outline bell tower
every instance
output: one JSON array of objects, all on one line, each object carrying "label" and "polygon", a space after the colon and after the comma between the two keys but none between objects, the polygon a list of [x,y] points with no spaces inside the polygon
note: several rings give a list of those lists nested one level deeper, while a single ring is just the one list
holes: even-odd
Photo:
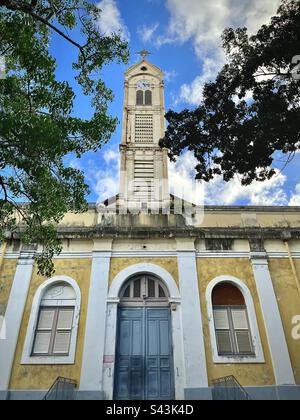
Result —
[{"label": "bell tower", "polygon": [[164,85],[164,76],[162,71],[147,60],[148,51],[141,51],[142,61],[128,69],[125,75],[125,87],[122,135],[122,140],[120,148],[121,158],[121,169],[119,202],[121,207],[136,211],[159,211],[168,206],[169,200],[168,169],[168,160],[167,151],[159,148],[159,140],[164,136],[165,130]]}]

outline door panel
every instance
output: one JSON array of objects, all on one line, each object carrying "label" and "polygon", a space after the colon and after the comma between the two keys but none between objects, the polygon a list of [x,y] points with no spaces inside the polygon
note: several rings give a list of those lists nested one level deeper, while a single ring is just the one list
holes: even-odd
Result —
[{"label": "door panel", "polygon": [[129,400],[140,399],[174,399],[172,350],[170,320],[170,311],[166,308],[121,308],[119,311],[119,320],[115,382],[115,399],[125,399]]},{"label": "door panel", "polygon": [[126,309],[119,312],[119,334],[117,358],[117,364],[115,384],[116,399],[143,399],[143,390],[144,386],[143,381],[144,376],[143,355],[143,309]]}]

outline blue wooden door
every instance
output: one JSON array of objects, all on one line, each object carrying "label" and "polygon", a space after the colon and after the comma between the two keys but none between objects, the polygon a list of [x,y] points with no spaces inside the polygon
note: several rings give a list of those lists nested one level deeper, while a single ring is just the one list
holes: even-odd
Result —
[{"label": "blue wooden door", "polygon": [[174,399],[174,391],[172,349],[170,318],[170,312],[169,308],[120,308],[119,313],[119,319],[115,381],[115,399],[124,400],[170,400]]}]

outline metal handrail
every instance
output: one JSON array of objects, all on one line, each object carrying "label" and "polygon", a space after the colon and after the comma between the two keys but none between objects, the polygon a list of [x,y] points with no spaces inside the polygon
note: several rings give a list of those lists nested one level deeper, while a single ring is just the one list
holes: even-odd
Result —
[{"label": "metal handrail", "polygon": [[243,387],[237,380],[234,376],[229,376],[220,378],[213,381],[213,400],[244,400],[251,401],[252,399]]},{"label": "metal handrail", "polygon": [[75,392],[77,385],[77,384],[74,380],[66,378],[60,377],[57,378],[57,379],[51,387],[43,399],[44,401],[67,400],[75,400],[76,398]]}]

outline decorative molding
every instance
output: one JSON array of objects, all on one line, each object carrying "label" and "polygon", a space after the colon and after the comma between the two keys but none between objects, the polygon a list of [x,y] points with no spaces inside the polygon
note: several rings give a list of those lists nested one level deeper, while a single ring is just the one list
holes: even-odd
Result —
[{"label": "decorative molding", "polygon": [[[250,364],[265,363],[264,354],[260,336],[255,307],[251,293],[247,286],[239,279],[229,275],[224,275],[216,278],[209,283],[206,290],[206,303],[208,316],[209,326],[214,363],[219,364]],[[242,357],[237,358],[236,356],[228,357],[218,355],[218,348],[217,344],[214,320],[212,300],[212,293],[215,287],[221,283],[226,283],[230,283],[237,287],[243,295],[246,303],[252,339],[253,341],[253,346],[255,350],[255,356],[251,357]]]},{"label": "decorative molding", "polygon": [[[144,257],[176,257],[178,252],[174,251],[163,251],[141,250],[132,250],[128,251],[111,251],[111,258]],[[251,257],[250,252],[246,251],[206,251],[196,251],[196,257],[199,258],[245,258],[249,259]],[[54,256],[54,259],[91,259],[93,256],[93,251],[65,251],[58,256]],[[264,259],[266,254],[268,259],[288,259],[289,257],[287,252],[277,252],[273,251],[264,253]],[[13,252],[9,252],[5,255],[4,259],[19,259],[19,253]],[[297,252],[292,252],[292,259],[300,259],[300,251],[295,251]]]}]

